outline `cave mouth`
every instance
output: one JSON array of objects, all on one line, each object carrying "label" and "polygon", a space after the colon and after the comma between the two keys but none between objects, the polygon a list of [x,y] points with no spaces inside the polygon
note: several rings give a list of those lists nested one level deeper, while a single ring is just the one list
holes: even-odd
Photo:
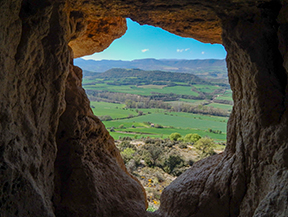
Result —
[{"label": "cave mouth", "polygon": [[[95,212],[99,216],[278,216],[287,216],[287,193],[288,189],[287,168],[287,152],[288,148],[287,129],[287,56],[288,8],[284,1],[183,1],[172,2],[146,1],[106,1],[100,4],[96,1],[21,1],[2,0],[1,5],[1,39],[0,66],[1,82],[0,107],[1,131],[0,164],[1,200],[0,213],[5,216],[91,216]],[[227,147],[223,154],[215,155],[197,162],[162,192],[160,208],[152,215],[146,212],[145,195],[141,186],[128,174],[120,154],[106,128],[98,118],[93,115],[88,98],[82,87],[82,71],[73,65],[73,53],[78,57],[103,50],[114,40],[127,30],[124,17],[132,17],[139,22],[162,26],[171,32],[209,42],[223,43],[227,51],[227,64],[229,71],[229,78],[235,103],[228,124]],[[71,38],[76,38],[74,46],[69,43],[72,53],[67,44]],[[93,38],[88,42],[85,38]]]},{"label": "cave mouth", "polygon": [[[232,108],[232,95],[228,81],[226,64],[225,60],[212,58],[202,59],[206,50],[212,54],[213,46],[196,41],[190,42],[188,38],[183,38],[151,26],[144,28],[128,19],[128,31],[119,39],[108,48],[100,53],[74,60],[74,64],[83,69],[83,81],[82,85],[88,96],[93,113],[100,118],[113,138],[129,172],[140,180],[146,191],[147,197],[151,211],[159,206],[161,193],[165,187],[192,165],[194,162],[224,150],[226,143],[226,127],[229,114]],[[152,50],[159,50],[161,46],[166,48],[166,52],[158,54],[158,57],[146,55]],[[174,51],[173,56],[162,56],[170,49]],[[193,60],[183,58],[183,53],[190,53]],[[198,149],[193,146],[202,136],[201,144]],[[167,45],[167,41],[173,44],[173,40],[177,42],[173,46]],[[184,73],[191,76],[178,79]],[[148,78],[142,77],[146,73],[150,73]],[[222,51],[218,48],[214,48],[214,52]],[[144,35],[143,40],[139,40],[140,35]],[[136,59],[129,60],[130,55]],[[152,37],[156,35],[162,36],[158,38]],[[194,55],[198,52],[198,60]],[[165,81],[165,73],[169,75]],[[120,57],[115,56],[118,51]],[[128,52],[133,54],[124,55]],[[152,132],[158,131],[156,135]]]}]

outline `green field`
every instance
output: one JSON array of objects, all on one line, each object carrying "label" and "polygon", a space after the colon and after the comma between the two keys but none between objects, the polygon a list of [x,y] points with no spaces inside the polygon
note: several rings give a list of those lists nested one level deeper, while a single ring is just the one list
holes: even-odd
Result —
[{"label": "green field", "polygon": [[125,118],[129,116],[129,114],[136,115],[137,115],[137,112],[134,110],[130,110],[124,109],[125,105],[121,104],[112,103],[100,102],[95,102],[91,101],[90,104],[92,108],[93,112],[96,116],[100,116],[107,115],[111,116],[113,119],[118,118]]},{"label": "green field", "polygon": [[212,93],[216,90],[220,88],[219,86],[213,85],[193,85],[193,87],[195,87],[198,91],[206,93]]},{"label": "green field", "polygon": [[[156,137],[167,138],[172,133],[177,132],[184,136],[190,133],[197,133],[202,136],[208,136],[219,141],[224,141],[226,138],[226,127],[228,118],[188,113],[178,112],[168,112],[162,109],[138,109],[145,114],[137,117],[136,109],[125,109],[123,104],[108,103],[102,102],[91,102],[92,110],[96,116],[110,115],[115,120],[107,121],[103,121],[107,129],[114,128],[116,132],[111,132],[111,135],[116,139],[125,136],[135,137],[136,136],[139,138],[143,136]],[[215,130],[221,130],[223,134],[217,134],[208,132],[208,128]],[[149,122],[163,126],[163,128],[158,128],[152,127],[146,123]],[[122,124],[125,129],[119,129]],[[136,116],[131,118],[127,118],[130,115]]]},{"label": "green field", "polygon": [[221,100],[227,100],[232,101],[232,91],[230,90],[226,90],[224,94],[218,96],[216,99]]},{"label": "green field", "polygon": [[[189,74],[153,71],[144,71],[136,69],[116,69],[114,70],[109,70],[103,74],[99,74],[91,75],[83,79],[83,86],[86,90],[90,90],[91,99],[104,102],[91,101],[91,107],[95,115],[103,119],[108,117],[113,120],[103,122],[108,130],[113,129],[111,135],[116,139],[123,136],[138,137],[157,137],[166,138],[172,133],[178,132],[183,136],[189,133],[197,133],[202,136],[208,136],[219,141],[226,141],[226,128],[228,117],[222,117],[227,115],[232,110],[232,106],[218,100],[232,101],[232,92],[226,84],[217,85],[198,78],[193,75]],[[126,104],[129,100],[136,103]],[[220,115],[219,116],[205,115],[208,114]],[[151,123],[158,127],[151,127]],[[142,115],[138,112],[141,111]]]},{"label": "green field", "polygon": [[88,90],[98,90],[115,92],[124,93],[135,94],[144,96],[148,96],[153,94],[154,93],[170,94],[170,93],[182,95],[187,95],[196,96],[200,95],[196,92],[192,91],[190,86],[177,86],[169,87],[161,85],[148,85],[152,87],[150,89],[146,86],[137,86],[139,87],[132,85],[109,85],[105,83],[96,83],[95,85],[91,85],[91,80],[89,83],[87,80],[88,85],[83,84],[83,87]]}]

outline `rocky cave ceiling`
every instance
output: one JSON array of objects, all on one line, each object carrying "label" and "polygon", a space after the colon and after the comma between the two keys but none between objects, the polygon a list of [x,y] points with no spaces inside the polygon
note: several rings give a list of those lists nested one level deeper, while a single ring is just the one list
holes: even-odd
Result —
[{"label": "rocky cave ceiling", "polygon": [[[73,0],[69,1],[1,0],[0,5],[0,151],[0,213],[4,216],[128,216],[182,217],[186,216],[201,217],[214,216],[218,217],[239,216],[288,216],[287,203],[288,181],[288,128],[287,98],[288,40],[288,1],[212,0],[179,0],[175,1],[121,0]],[[160,209],[153,213],[145,212],[146,206],[145,192],[139,181],[128,173],[113,140],[102,123],[91,111],[88,98],[81,86],[82,70],[73,65],[73,57],[79,57],[103,50],[115,39],[124,34],[126,30],[125,17],[130,18],[142,24],[157,26],[181,36],[194,38],[203,42],[222,43],[227,51],[227,63],[231,88],[233,92],[234,107],[227,126],[227,149],[221,154],[213,156],[196,163],[162,192]]]}]

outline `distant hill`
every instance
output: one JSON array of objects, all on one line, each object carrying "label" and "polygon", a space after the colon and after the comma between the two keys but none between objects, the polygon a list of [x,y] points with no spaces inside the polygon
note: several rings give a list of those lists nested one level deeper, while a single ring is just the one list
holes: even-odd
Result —
[{"label": "distant hill", "polygon": [[[166,85],[168,81],[169,82],[173,83],[177,82],[181,82],[193,84],[205,84],[209,83],[201,79],[197,76],[192,74],[186,73],[179,73],[167,72],[156,70],[150,71],[146,71],[139,69],[130,69],[118,68],[114,68],[102,73],[95,73],[92,78],[103,78],[107,80],[112,80],[115,82],[121,82],[122,85],[142,83],[151,84]],[[84,76],[86,76],[85,73]]]},{"label": "distant hill", "polygon": [[227,74],[226,61],[224,60],[211,59],[201,60],[179,60],[159,59],[161,60],[153,59],[142,59],[130,61],[112,60],[103,60],[99,61],[91,60],[86,60],[79,58],[74,60],[74,64],[80,67],[84,70],[95,72],[104,72],[112,68],[124,68],[129,69],[138,68],[144,70],[157,70],[175,72],[189,73],[197,75],[204,78],[227,79]]}]

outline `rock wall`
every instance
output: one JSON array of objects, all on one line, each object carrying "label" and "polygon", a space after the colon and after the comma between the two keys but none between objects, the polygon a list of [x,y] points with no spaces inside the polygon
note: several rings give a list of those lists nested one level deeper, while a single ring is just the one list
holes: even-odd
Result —
[{"label": "rock wall", "polygon": [[0,216],[54,216],[53,207],[51,199],[53,195],[54,163],[57,151],[55,137],[60,116],[64,109],[64,101],[65,81],[67,76],[69,56],[67,42],[66,14],[63,13],[64,3],[59,1],[53,5],[48,1],[25,1],[5,0],[0,2],[0,121]]},{"label": "rock wall", "polygon": [[227,51],[227,61],[231,88],[233,92],[234,106],[228,124],[227,147],[222,156],[214,156],[196,163],[193,167],[173,182],[163,193],[161,197],[161,206],[158,212],[161,216],[268,216],[288,216],[287,199],[283,194],[288,193],[287,182],[287,152],[288,148],[287,131],[287,68],[283,68],[283,63],[287,61],[287,43],[284,39],[287,32],[287,22],[283,20],[282,25],[277,22],[277,17],[286,14],[284,10],[278,15],[281,8],[279,2],[260,4],[256,11],[247,11],[242,14],[233,15],[228,17],[223,16],[223,43]]},{"label": "rock wall", "polygon": [[[288,31],[288,1],[212,0],[149,1],[109,0],[105,1],[63,0],[54,1],[50,0],[1,0],[0,5],[0,185],[0,216],[161,216],[166,217],[197,216],[288,216],[287,204],[287,180],[288,152],[287,134],[288,118],[287,109]],[[227,60],[230,82],[233,93],[234,107],[228,124],[227,147],[224,153],[203,160],[195,164],[162,192],[160,209],[154,213],[145,212],[146,203],[143,188],[135,178],[128,174],[112,139],[99,119],[93,115],[89,107],[89,102],[81,85],[82,71],[73,65],[73,53],[68,47],[69,42],[77,57],[105,49],[114,39],[119,37],[126,31],[124,17],[129,17],[139,22],[161,27],[176,34],[187,37],[192,37],[205,42],[222,42],[227,51]]]},{"label": "rock wall", "polygon": [[102,122],[94,115],[90,107],[90,103],[82,86],[82,71],[79,67],[73,66],[73,59],[71,54],[70,67],[70,71],[66,83],[65,99],[66,103],[66,109],[60,119],[56,140],[58,145],[57,157],[55,163],[55,186],[54,203],[56,216],[94,216],[95,212],[99,216],[144,216],[147,205],[145,191],[139,181],[127,172],[119,151],[116,147],[113,139],[109,134]]}]

